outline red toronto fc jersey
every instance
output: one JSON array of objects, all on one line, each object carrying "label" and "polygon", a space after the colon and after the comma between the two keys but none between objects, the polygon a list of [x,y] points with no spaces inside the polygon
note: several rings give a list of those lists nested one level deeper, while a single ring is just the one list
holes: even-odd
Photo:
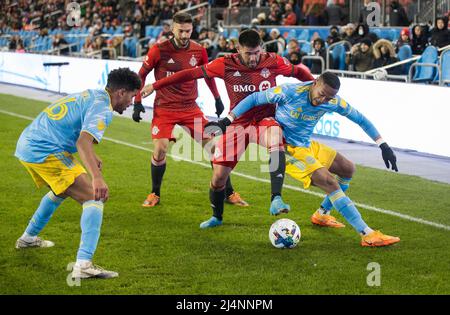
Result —
[{"label": "red toronto fc jersey", "polygon": [[[201,67],[206,78],[219,77],[224,80],[230,101],[230,111],[243,99],[254,92],[258,91],[262,91],[270,88],[276,86],[276,78],[278,75],[291,76],[297,76],[298,68],[293,66],[288,60],[273,53],[262,53],[260,60],[256,68],[250,68],[243,64],[238,53],[235,53],[215,60]],[[275,113],[275,104],[268,104],[262,107],[258,106],[249,111],[233,122],[236,123],[242,123],[252,121],[258,121],[268,117],[273,117]]]},{"label": "red toronto fc jersey", "polygon": [[[191,40],[190,41],[187,48],[181,48],[177,47],[173,39],[161,43],[152,47],[145,58],[143,65],[148,71],[155,69],[154,75],[156,80],[164,78],[184,69],[190,69],[208,62],[206,51],[202,46]],[[182,111],[197,106],[195,101],[198,96],[197,84],[196,80],[191,80],[186,82],[170,85],[157,91],[154,103],[155,108],[162,108],[173,111]]]}]

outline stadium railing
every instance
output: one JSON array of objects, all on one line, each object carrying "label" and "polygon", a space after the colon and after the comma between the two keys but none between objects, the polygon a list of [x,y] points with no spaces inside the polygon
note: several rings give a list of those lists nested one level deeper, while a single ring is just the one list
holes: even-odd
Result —
[{"label": "stadium railing", "polygon": [[325,72],[325,61],[323,57],[319,56],[303,56],[301,60],[302,63],[305,63],[302,61],[307,60],[319,60],[321,63],[321,73]]},{"label": "stadium railing", "polygon": [[330,72],[331,72],[343,77],[357,78],[362,79],[384,80],[403,82],[407,82],[407,78],[406,76],[394,75],[384,75],[380,77],[378,73],[360,72],[344,70],[328,69],[326,70]]},{"label": "stadium railing", "polygon": [[136,57],[138,57],[142,56],[142,43],[146,41],[147,41],[147,45],[149,40],[150,41],[153,38],[149,36],[149,37],[140,38],[136,43]]},{"label": "stadium railing", "polygon": [[[440,68],[438,64],[438,49],[433,46],[428,46],[420,57],[417,62],[413,63],[409,69],[408,80],[410,82],[427,83],[425,82],[431,83],[440,77]],[[417,68],[414,72],[413,70]]]},{"label": "stadium railing", "polygon": [[[339,46],[347,46],[349,51],[351,50],[352,46],[350,42],[344,40],[333,44],[327,47],[326,52],[326,69],[330,69],[330,56],[332,53],[333,49],[338,47]],[[344,61],[345,59],[345,54],[346,52],[344,50]],[[342,57],[343,56],[339,56],[340,60]],[[345,69],[341,69],[339,70],[343,70]]]}]

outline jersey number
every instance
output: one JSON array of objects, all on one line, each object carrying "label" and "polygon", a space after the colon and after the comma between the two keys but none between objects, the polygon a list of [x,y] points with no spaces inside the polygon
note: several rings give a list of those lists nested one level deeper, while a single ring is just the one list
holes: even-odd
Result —
[{"label": "jersey number", "polygon": [[67,104],[68,103],[73,102],[77,99],[73,97],[64,97],[48,107],[43,111],[47,114],[47,115],[49,119],[56,120],[60,120],[65,117],[68,111]]}]

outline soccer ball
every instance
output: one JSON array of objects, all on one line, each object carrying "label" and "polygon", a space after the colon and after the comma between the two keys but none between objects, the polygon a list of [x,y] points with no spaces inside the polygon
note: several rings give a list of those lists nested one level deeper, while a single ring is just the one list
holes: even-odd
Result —
[{"label": "soccer ball", "polygon": [[293,248],[299,243],[301,236],[301,232],[299,227],[293,220],[287,219],[280,219],[275,222],[271,225],[269,232],[269,237],[272,244],[274,246],[277,248]]}]

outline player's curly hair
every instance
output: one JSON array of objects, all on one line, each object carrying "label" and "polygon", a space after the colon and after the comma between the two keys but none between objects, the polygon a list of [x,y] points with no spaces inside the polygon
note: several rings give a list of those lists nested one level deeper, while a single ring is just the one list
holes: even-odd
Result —
[{"label": "player's curly hair", "polygon": [[331,72],[324,72],[320,77],[321,80],[327,85],[332,88],[336,90],[339,90],[340,86],[340,82],[339,77],[335,74]]},{"label": "player's curly hair", "polygon": [[138,74],[134,72],[128,68],[120,68],[113,70],[109,73],[106,88],[111,91],[114,91],[120,89],[125,89],[126,91],[130,91],[139,90],[141,87],[141,80]]}]

